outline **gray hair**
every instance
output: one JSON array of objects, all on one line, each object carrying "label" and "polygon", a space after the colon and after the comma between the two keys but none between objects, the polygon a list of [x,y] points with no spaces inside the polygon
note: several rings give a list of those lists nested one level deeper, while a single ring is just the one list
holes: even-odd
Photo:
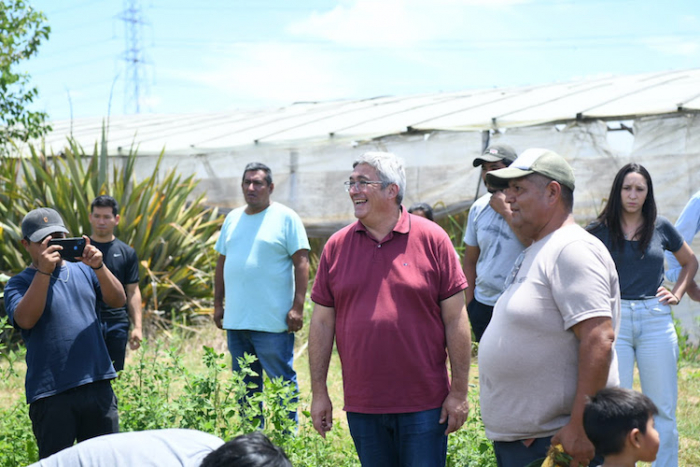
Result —
[{"label": "gray hair", "polygon": [[404,160],[392,153],[386,152],[366,152],[357,158],[353,164],[353,168],[360,164],[367,164],[376,170],[379,178],[383,183],[382,189],[391,184],[396,184],[399,189],[396,199],[396,203],[400,205],[403,199],[406,185],[406,178],[404,168]]},{"label": "gray hair", "polygon": [[273,182],[271,169],[266,165],[262,163],[256,162],[252,162],[247,164],[244,170],[242,180],[245,181],[245,174],[250,171],[263,171],[265,174],[265,179],[269,187]]}]

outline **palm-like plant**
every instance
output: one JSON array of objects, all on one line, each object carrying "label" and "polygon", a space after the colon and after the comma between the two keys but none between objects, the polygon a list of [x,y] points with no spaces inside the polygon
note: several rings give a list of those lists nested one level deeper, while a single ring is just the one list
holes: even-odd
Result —
[{"label": "palm-like plant", "polygon": [[89,216],[91,200],[97,195],[108,194],[119,202],[121,219],[115,235],[134,248],[140,260],[141,291],[145,310],[160,310],[178,317],[184,314],[211,311],[211,277],[216,257],[213,246],[222,221],[217,210],[206,208],[203,194],[191,199],[198,182],[191,176],[184,178],[173,169],[167,170],[159,181],[159,169],[164,153],[159,156],[153,175],[140,181],[135,178],[136,150],[132,149],[120,168],[115,163],[111,169],[111,177],[107,176],[107,157],[104,143],[99,152],[96,144],[93,156],[87,156],[75,141],[70,140],[62,155],[48,157],[31,145],[29,157],[17,159],[3,158],[0,173],[0,224],[3,241],[0,245],[0,269],[14,274],[27,265],[30,258],[19,245],[21,220],[27,212],[39,206],[53,207],[60,212],[69,231],[74,235],[90,232]]}]

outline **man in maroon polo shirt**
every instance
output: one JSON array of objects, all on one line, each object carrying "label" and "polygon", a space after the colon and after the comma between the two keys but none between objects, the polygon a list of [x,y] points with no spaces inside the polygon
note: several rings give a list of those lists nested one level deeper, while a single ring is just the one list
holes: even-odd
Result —
[{"label": "man in maroon polo shirt", "polygon": [[[315,306],[311,322],[309,348],[313,398],[311,412],[315,429],[323,436],[332,426],[332,407],[326,384],[329,363],[335,337],[342,364],[345,404],[350,431],[363,466],[445,465],[448,434],[460,428],[468,415],[467,393],[471,342],[463,292],[467,283],[449,237],[439,225],[409,213],[401,206],[405,185],[405,175],[401,159],[390,153],[369,152],[358,159],[346,185],[358,220],[332,236],[323,250],[311,296]],[[447,349],[452,371],[451,385],[446,370]]]}]

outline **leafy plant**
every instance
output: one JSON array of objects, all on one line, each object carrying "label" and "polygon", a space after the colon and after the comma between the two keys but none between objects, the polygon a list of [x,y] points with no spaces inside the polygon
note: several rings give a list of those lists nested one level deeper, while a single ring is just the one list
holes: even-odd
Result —
[{"label": "leafy plant", "polygon": [[21,270],[26,264],[26,260],[23,254],[23,248],[18,248],[20,238],[20,224],[24,214],[18,207],[19,199],[22,194],[22,189],[19,183],[19,159],[8,157],[0,157],[0,270],[8,272]]},{"label": "leafy plant", "polygon": [[171,169],[159,176],[163,153],[158,158],[153,175],[137,181],[135,174],[137,152],[132,149],[121,167],[113,165],[110,178],[98,174],[106,174],[107,159],[104,151],[99,152],[96,144],[93,156],[85,155],[83,149],[71,140],[61,156],[47,157],[31,145],[29,157],[19,159],[3,158],[0,173],[0,211],[3,215],[0,225],[4,241],[0,247],[0,269],[16,274],[29,263],[28,254],[18,245],[21,238],[20,222],[26,213],[39,206],[53,207],[62,215],[67,228],[74,235],[90,232],[89,216],[91,199],[101,194],[110,194],[120,203],[120,222],[115,235],[134,247],[140,260],[140,284],[143,302],[152,310],[163,310],[167,316],[193,312],[209,312],[212,294],[211,279],[216,257],[213,246],[223,220],[216,209],[208,209],[204,203],[204,195],[191,198],[197,183],[193,175],[184,178]]},{"label": "leafy plant", "polygon": [[38,451],[29,420],[28,407],[23,398],[14,403],[9,409],[1,411],[0,424],[0,467],[15,467],[19,465],[26,465],[38,461]]},{"label": "leafy plant", "polygon": [[679,355],[679,367],[689,363],[695,363],[700,362],[700,346],[690,338],[689,333],[685,330],[683,328],[679,320],[674,317],[674,325],[678,339]]},{"label": "leafy plant", "polygon": [[[456,251],[457,251],[461,259],[465,248],[463,240],[466,230],[469,210],[450,214],[436,221],[448,234]],[[445,209],[446,207],[443,202],[438,202],[433,207],[434,210]]]},{"label": "leafy plant", "polygon": [[35,55],[40,44],[48,38],[51,28],[45,24],[46,18],[43,13],[36,11],[24,0],[1,0],[0,5],[0,62],[0,152],[6,152],[8,142],[14,138],[24,141],[42,136],[51,128],[45,124],[46,113],[27,110],[38,93],[37,87],[29,87],[29,74],[16,72],[17,65]]},{"label": "leafy plant", "polygon": [[16,333],[13,327],[9,324],[7,316],[0,316],[0,361],[5,361],[6,367],[0,367],[0,378],[4,381],[9,377],[19,376],[16,367],[17,363],[24,360],[26,353],[26,348],[22,346],[16,346],[12,345],[14,340],[9,337]]},{"label": "leafy plant", "polygon": [[483,423],[481,417],[480,407],[478,401],[478,390],[471,388],[469,396],[469,403],[470,407],[469,416],[463,427],[459,430],[449,436],[448,440],[447,467],[454,467],[466,466],[495,467],[496,463],[492,442],[486,438],[483,428]]}]

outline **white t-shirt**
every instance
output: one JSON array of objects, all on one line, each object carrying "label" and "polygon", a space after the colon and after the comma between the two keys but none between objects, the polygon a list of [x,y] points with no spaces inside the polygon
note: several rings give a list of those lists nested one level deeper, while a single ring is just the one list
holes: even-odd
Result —
[{"label": "white t-shirt", "polygon": [[[488,438],[497,441],[510,441],[551,436],[568,423],[577,386],[579,342],[571,328],[578,323],[595,317],[610,317],[617,337],[620,317],[620,290],[616,269],[608,251],[601,242],[577,225],[570,225],[559,229],[528,247],[517,260],[505,289],[494,310],[493,317],[481,340],[479,350],[480,398],[482,416]],[[619,385],[617,359],[613,356],[607,385]]]},{"label": "white t-shirt", "polygon": [[40,461],[29,467],[90,467],[119,466],[157,467],[198,467],[209,453],[223,445],[224,441],[217,437],[197,430],[181,429],[162,429],[110,434],[86,440]]},{"label": "white t-shirt", "polygon": [[465,245],[479,247],[480,252],[476,267],[476,283],[469,286],[474,288],[474,296],[477,301],[493,307],[503,290],[505,281],[515,261],[524,248],[522,244],[512,231],[504,218],[489,205],[491,194],[487,193],[474,202],[469,212],[467,227],[464,238]]}]

